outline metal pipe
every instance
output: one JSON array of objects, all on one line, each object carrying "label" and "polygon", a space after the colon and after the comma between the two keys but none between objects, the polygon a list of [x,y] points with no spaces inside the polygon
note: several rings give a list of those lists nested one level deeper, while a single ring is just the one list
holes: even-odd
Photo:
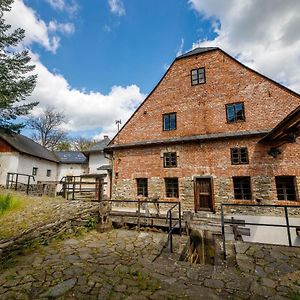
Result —
[{"label": "metal pipe", "polygon": [[288,238],[289,246],[292,247],[291,235],[290,230],[289,220],[288,215],[288,211],[286,205],[284,208],[285,213],[286,223]]},{"label": "metal pipe", "polygon": [[226,240],[225,233],[224,218],[223,204],[221,204],[221,218],[222,234],[223,250],[224,260],[226,260]]},{"label": "metal pipe", "polygon": [[172,212],[170,209],[169,220],[169,232],[170,240],[169,238],[170,248],[170,252],[173,253],[173,248],[172,233]]}]

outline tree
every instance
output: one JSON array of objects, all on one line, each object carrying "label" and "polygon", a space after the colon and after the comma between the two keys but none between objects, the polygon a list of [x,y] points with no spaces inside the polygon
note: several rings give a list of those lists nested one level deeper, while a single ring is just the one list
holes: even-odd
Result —
[{"label": "tree", "polygon": [[66,139],[61,141],[55,146],[55,150],[58,151],[71,151],[72,149],[71,141],[67,138]]},{"label": "tree", "polygon": [[6,24],[2,14],[5,12],[10,11],[13,0],[1,0],[0,3],[0,129],[12,132],[19,132],[24,125],[23,123],[17,121],[17,117],[27,115],[32,108],[38,104],[37,102],[29,103],[25,102],[26,98],[31,94],[36,84],[37,75],[26,75],[27,73],[32,71],[36,67],[33,65],[29,65],[30,58],[27,50],[19,51],[15,49],[25,37],[25,31],[19,28],[11,32],[11,25]]},{"label": "tree", "polygon": [[72,139],[72,145],[74,150],[81,151],[85,151],[89,149],[94,145],[98,142],[97,141],[82,137],[76,137]]},{"label": "tree", "polygon": [[56,150],[56,147],[62,142],[66,140],[66,133],[61,129],[61,125],[64,123],[65,117],[63,113],[57,111],[52,107],[47,107],[42,114],[38,117],[29,119],[27,123],[28,127],[33,130],[32,139],[43,146],[50,150]]}]

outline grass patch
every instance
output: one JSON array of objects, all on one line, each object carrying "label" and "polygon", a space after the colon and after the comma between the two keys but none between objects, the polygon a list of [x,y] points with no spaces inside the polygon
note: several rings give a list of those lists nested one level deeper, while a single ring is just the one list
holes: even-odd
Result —
[{"label": "grass patch", "polygon": [[288,298],[292,300],[300,300],[300,293],[298,292],[291,292],[290,294],[289,292]]},{"label": "grass patch", "polygon": [[22,205],[21,200],[11,194],[0,194],[0,216],[9,211],[11,211],[20,208]]}]

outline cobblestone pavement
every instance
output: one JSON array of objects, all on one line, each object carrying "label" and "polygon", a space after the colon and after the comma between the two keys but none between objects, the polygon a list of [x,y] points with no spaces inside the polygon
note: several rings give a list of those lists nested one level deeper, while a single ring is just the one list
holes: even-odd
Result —
[{"label": "cobblestone pavement", "polygon": [[275,247],[242,243],[236,244],[237,260],[237,266],[192,265],[186,262],[178,261],[177,256],[170,256],[164,253],[157,258],[166,240],[166,234],[160,233],[141,232],[119,229],[106,233],[90,232],[78,237],[50,243],[50,245],[37,248],[28,253],[18,257],[13,265],[6,269],[1,271],[0,280],[0,299],[121,299],[273,299],[300,299],[300,253],[299,248]]}]

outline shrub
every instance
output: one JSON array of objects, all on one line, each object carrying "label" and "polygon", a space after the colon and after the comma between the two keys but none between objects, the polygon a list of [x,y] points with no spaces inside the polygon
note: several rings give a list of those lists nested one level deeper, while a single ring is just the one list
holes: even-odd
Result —
[{"label": "shrub", "polygon": [[4,212],[15,209],[16,208],[20,206],[20,200],[14,197],[10,194],[0,194],[0,215],[4,214]]}]

